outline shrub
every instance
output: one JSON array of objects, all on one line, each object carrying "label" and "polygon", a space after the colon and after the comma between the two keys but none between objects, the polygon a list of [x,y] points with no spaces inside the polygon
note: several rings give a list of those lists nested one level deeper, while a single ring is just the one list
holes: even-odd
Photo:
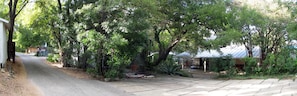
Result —
[{"label": "shrub", "polygon": [[87,68],[86,73],[87,73],[93,76],[96,76],[97,72],[98,73],[96,69],[94,68]]},{"label": "shrub", "polygon": [[120,71],[115,69],[111,69],[107,71],[105,75],[107,79],[108,78],[114,79],[119,77],[119,75]]},{"label": "shrub", "polygon": [[[223,75],[226,75],[231,76],[236,75],[237,71],[235,66],[235,62],[233,61],[231,56],[225,56],[223,57],[214,59],[213,58],[211,62],[212,66],[210,67],[212,71],[214,71],[220,73],[222,71],[226,71],[226,74]],[[221,73],[220,75],[222,75]]]},{"label": "shrub", "polygon": [[211,58],[213,59],[209,59],[210,64],[209,67],[211,71],[218,72],[222,71],[218,65],[216,64],[220,64],[222,61],[221,60],[223,59],[219,58]]},{"label": "shrub", "polygon": [[53,54],[49,54],[47,58],[47,61],[51,62],[55,62],[52,60],[54,55]]},{"label": "shrub", "polygon": [[181,69],[181,65],[178,64],[174,62],[175,61],[171,58],[173,57],[169,57],[167,60],[163,61],[160,65],[156,66],[156,68],[158,72],[170,75],[177,75],[185,77],[191,77],[191,73],[190,75],[189,73],[182,70]]},{"label": "shrub", "polygon": [[161,63],[161,64],[157,66],[157,68],[159,72],[164,73],[170,75],[177,75],[179,71],[180,73],[181,69],[181,66],[177,64],[176,65],[173,61],[172,63],[172,60],[165,60],[165,61]]},{"label": "shrub", "polygon": [[259,69],[258,67],[257,69],[257,60],[255,58],[249,57],[245,57],[247,58],[244,58],[245,65],[244,66],[244,70],[246,73],[246,75],[249,75],[257,73],[261,73]]},{"label": "shrub", "polygon": [[265,61],[264,59],[262,65],[258,66],[257,65],[257,60],[253,58],[245,58],[245,64],[244,69],[247,75],[269,75],[267,76],[275,75],[292,74],[296,74],[297,70],[297,64],[296,59],[293,59],[292,54],[294,54],[295,49],[282,48],[280,52],[267,54]]},{"label": "shrub", "polygon": [[226,75],[230,77],[237,75],[238,70],[237,69],[235,66],[235,63],[229,63],[234,65],[230,65],[228,69],[225,70],[227,70],[227,74]]},{"label": "shrub", "polygon": [[114,78],[122,77],[122,74],[121,74],[126,66],[132,62],[130,61],[129,57],[125,56],[122,56],[118,54],[117,55],[113,55],[113,57],[109,60],[108,61],[108,66],[109,68],[106,73],[105,76],[107,78],[116,79]]},{"label": "shrub", "polygon": [[47,58],[47,61],[52,62],[59,62],[60,57],[59,54],[49,54]]},{"label": "shrub", "polygon": [[276,54],[268,54],[267,58],[263,62],[263,63],[265,70],[263,70],[266,75],[271,75],[284,74],[291,73],[289,74],[294,74],[296,73],[297,65],[296,60],[294,60],[290,55],[292,54],[290,53],[286,50],[282,50],[280,53]]}]

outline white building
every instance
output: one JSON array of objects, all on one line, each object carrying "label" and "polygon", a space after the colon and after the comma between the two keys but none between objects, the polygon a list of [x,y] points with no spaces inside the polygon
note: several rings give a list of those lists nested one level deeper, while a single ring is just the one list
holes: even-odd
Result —
[{"label": "white building", "polygon": [[[233,56],[231,57],[235,62],[236,68],[243,69],[244,63],[243,59],[246,57],[248,57],[248,51],[245,47],[244,45],[238,45],[234,44],[218,49],[220,50],[198,50],[197,54],[194,58],[196,62],[197,65],[199,65],[204,68],[204,71],[206,71],[206,66],[211,66],[215,64],[210,63],[211,59],[215,58],[219,58],[225,56]],[[260,58],[260,48],[259,46],[255,46],[252,51],[253,53],[253,57],[256,58]]]},{"label": "white building", "polygon": [[[223,56],[227,56],[229,55],[233,57],[231,58],[238,59],[242,59],[246,57],[248,57],[248,51],[244,45],[230,45],[225,47],[218,49],[220,50],[206,50],[204,51],[198,50],[197,55],[196,54],[195,58],[218,58]],[[260,56],[260,48],[259,46],[255,46],[252,51],[253,53],[253,57],[255,58],[259,58]]]},{"label": "white building", "polygon": [[0,64],[1,64],[0,66],[4,67],[4,65],[6,62],[8,56],[7,55],[7,36],[6,32],[7,34],[8,24],[9,22],[7,20],[0,18]]}]

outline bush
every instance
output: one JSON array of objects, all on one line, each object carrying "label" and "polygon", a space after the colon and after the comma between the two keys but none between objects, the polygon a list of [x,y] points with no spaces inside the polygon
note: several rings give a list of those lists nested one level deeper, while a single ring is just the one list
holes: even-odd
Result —
[{"label": "bush", "polygon": [[191,77],[191,73],[190,75],[189,73],[182,70],[181,69],[181,65],[175,63],[173,59],[172,59],[170,56],[167,60],[163,61],[160,65],[156,66],[156,68],[158,72],[170,75],[177,75],[185,77]]},{"label": "bush", "polygon": [[109,78],[114,79],[120,77],[119,75],[120,71],[115,69],[112,69],[108,70],[105,74],[106,78]]},{"label": "bush", "polygon": [[130,64],[131,61],[130,61],[129,57],[125,56],[117,55],[113,55],[113,57],[109,60],[108,61],[108,66],[109,68],[106,73],[105,76],[107,78],[115,79],[116,78],[122,77],[122,74],[119,73],[123,73],[123,69],[129,64]]},{"label": "bush", "polygon": [[[226,75],[231,76],[236,75],[237,71],[235,66],[235,62],[233,61],[231,56],[224,56],[224,57],[213,59],[212,59],[211,63],[212,65],[210,66],[211,70],[219,73],[222,71],[226,71],[226,74],[223,75]],[[222,75],[221,73],[220,75]]]},{"label": "bush", "polygon": [[210,71],[218,72],[222,71],[218,65],[219,64],[223,61],[222,60],[221,58],[211,58],[213,59],[209,59],[210,64],[209,62],[210,66],[209,64]]},{"label": "bush", "polygon": [[96,69],[94,68],[87,68],[86,73],[92,75],[92,76],[96,76],[97,72],[98,73]]},{"label": "bush", "polygon": [[275,75],[292,74],[296,74],[297,70],[297,64],[296,59],[293,59],[294,50],[293,49],[283,48],[280,52],[267,54],[266,58],[260,66],[257,66],[257,60],[253,58],[245,58],[245,64],[244,69],[247,75],[259,75],[257,76],[264,75],[271,76]]},{"label": "bush", "polygon": [[292,74],[296,74],[297,66],[296,60],[293,59],[290,55],[290,53],[289,53],[284,50],[278,54],[268,54],[267,58],[263,62],[263,63],[265,70],[262,71],[266,74],[264,75],[270,75],[285,74],[289,73]]},{"label": "bush", "polygon": [[249,75],[257,73],[257,74],[261,73],[257,65],[257,60],[255,58],[249,57],[245,57],[247,58],[244,58],[245,65],[244,66],[244,70],[246,73],[246,75]]},{"label": "bush", "polygon": [[26,49],[24,48],[19,47],[21,46],[15,46],[16,53],[17,52],[26,52]]},{"label": "bush", "polygon": [[172,60],[167,60],[163,62],[158,66],[157,67],[158,71],[162,73],[164,73],[170,75],[177,75],[179,71],[180,73],[181,69],[181,66],[177,64],[176,65],[173,61],[172,63]]},{"label": "bush", "polygon": [[49,54],[47,58],[47,61],[52,62],[59,62],[60,56],[59,54]]}]

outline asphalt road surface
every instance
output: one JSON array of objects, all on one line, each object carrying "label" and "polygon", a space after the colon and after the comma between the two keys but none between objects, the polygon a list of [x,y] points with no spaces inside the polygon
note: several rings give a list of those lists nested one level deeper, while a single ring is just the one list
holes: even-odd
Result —
[{"label": "asphalt road surface", "polygon": [[40,57],[36,57],[32,55],[23,54],[21,53],[17,53],[17,54],[21,59],[25,67],[27,72],[28,80],[38,87],[42,92],[44,96],[131,96],[131,94],[124,92],[124,91],[108,85],[107,83],[96,80],[94,80],[80,79],[69,76],[58,70],[53,68],[50,66],[44,63]]}]

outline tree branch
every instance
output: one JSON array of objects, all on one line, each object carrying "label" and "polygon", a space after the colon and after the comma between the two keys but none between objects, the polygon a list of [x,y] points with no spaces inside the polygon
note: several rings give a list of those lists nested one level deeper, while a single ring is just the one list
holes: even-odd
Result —
[{"label": "tree branch", "polygon": [[160,37],[159,37],[161,30],[157,30],[159,29],[155,26],[154,28],[155,34],[155,41],[160,44],[161,42],[160,41]]},{"label": "tree branch", "polygon": [[175,46],[180,42],[180,39],[178,39],[173,42],[171,44],[168,49],[171,49]]},{"label": "tree branch", "polygon": [[57,0],[58,3],[59,13],[62,13],[62,5],[60,0]]},{"label": "tree branch", "polygon": [[18,10],[18,11],[15,15],[15,17],[21,12],[28,3],[28,0],[24,0],[26,1],[23,1],[23,4],[20,10]]},{"label": "tree branch", "polygon": [[11,18],[12,15],[12,0],[10,0],[8,4],[9,8],[9,14]]}]

